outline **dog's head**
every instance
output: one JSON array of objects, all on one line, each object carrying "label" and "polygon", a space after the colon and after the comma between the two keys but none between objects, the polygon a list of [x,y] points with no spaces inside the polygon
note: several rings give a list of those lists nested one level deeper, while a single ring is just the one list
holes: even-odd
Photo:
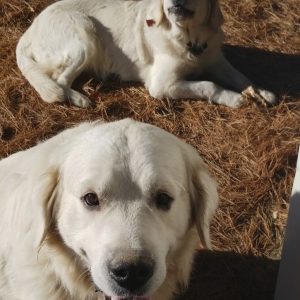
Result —
[{"label": "dog's head", "polygon": [[219,32],[220,27],[224,21],[222,13],[219,5],[218,0],[154,0],[150,6],[148,19],[153,19],[156,25],[165,24],[169,24],[171,28],[179,30],[184,35],[184,42],[191,53],[196,56],[200,55],[208,46],[209,40]]},{"label": "dog's head", "polygon": [[83,264],[90,272],[93,285],[112,299],[149,299],[163,283],[169,268],[168,261],[173,254],[184,245],[186,235],[196,227],[201,241],[204,246],[210,247],[209,225],[218,201],[215,183],[208,173],[207,167],[194,149],[170,134],[156,127],[128,120],[124,120],[119,122],[97,125],[77,137],[62,166],[59,171],[59,177],[49,201],[45,203],[45,217],[52,225],[46,224],[45,237],[50,227],[56,227],[56,234],[62,242]]}]

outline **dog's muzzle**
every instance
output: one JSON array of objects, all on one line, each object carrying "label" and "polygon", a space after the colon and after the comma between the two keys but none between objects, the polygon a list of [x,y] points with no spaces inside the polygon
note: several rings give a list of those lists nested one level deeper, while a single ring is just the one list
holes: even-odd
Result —
[{"label": "dog's muzzle", "polygon": [[115,261],[110,263],[108,269],[109,267],[109,273],[112,280],[120,287],[131,293],[134,293],[141,290],[145,286],[152,276],[154,271],[154,263],[148,259],[140,259],[139,260],[129,261]]},{"label": "dog's muzzle", "polygon": [[207,42],[203,43],[204,44],[200,44],[189,42],[187,44],[187,50],[192,54],[195,56],[199,56],[206,50],[208,46]]},{"label": "dog's muzzle", "polygon": [[155,263],[151,256],[147,253],[143,251],[117,251],[113,253],[112,258],[107,261],[107,273],[110,279],[111,285],[114,291],[117,296],[108,296],[99,289],[95,292],[102,292],[104,295],[106,300],[150,300],[150,297],[146,297],[147,292],[147,288],[154,273]]}]

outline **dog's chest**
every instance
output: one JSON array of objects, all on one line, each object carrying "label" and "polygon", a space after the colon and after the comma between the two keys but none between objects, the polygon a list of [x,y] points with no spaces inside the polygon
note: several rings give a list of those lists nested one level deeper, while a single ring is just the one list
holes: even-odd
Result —
[{"label": "dog's chest", "polygon": [[95,15],[97,29],[100,49],[99,53],[103,53],[102,54],[98,61],[95,65],[98,71],[103,79],[111,74],[117,74],[121,80],[126,81],[130,80],[137,81],[141,79],[139,75],[139,70],[143,68],[143,63],[139,55],[137,48],[137,16],[123,3],[118,1],[113,5],[108,5],[104,8],[98,11]]}]

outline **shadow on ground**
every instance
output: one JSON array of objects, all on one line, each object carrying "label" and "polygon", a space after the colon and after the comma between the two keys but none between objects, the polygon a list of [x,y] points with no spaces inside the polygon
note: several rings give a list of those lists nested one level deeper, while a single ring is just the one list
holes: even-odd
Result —
[{"label": "shadow on ground", "polygon": [[279,95],[287,95],[295,97],[300,97],[300,82],[299,78],[300,62],[300,55],[292,55],[266,51],[255,48],[248,48],[237,46],[224,45],[223,47],[225,55],[234,66],[248,77],[255,84],[264,88],[272,91]]},{"label": "shadow on ground", "polygon": [[[292,55],[266,51],[255,48],[247,48],[239,46],[224,45],[223,48],[225,55],[229,60],[238,70],[244,74],[256,85],[268,90],[272,91],[279,96],[300,97],[300,82],[299,78],[300,60],[300,55]],[[111,76],[105,83],[101,83],[101,93],[108,93],[119,90],[123,88],[134,87],[142,87],[143,84],[131,82],[120,82],[116,76]],[[77,89],[82,90],[82,84],[86,81],[91,78],[91,75],[83,75],[76,80],[75,85]],[[99,82],[95,78],[90,83],[95,89]]]},{"label": "shadow on ground", "polygon": [[256,257],[249,255],[243,255],[232,252],[199,251],[196,256],[195,260],[194,269],[189,288],[176,300],[255,300],[271,300],[274,296],[276,281],[279,265],[279,261],[261,257]]}]

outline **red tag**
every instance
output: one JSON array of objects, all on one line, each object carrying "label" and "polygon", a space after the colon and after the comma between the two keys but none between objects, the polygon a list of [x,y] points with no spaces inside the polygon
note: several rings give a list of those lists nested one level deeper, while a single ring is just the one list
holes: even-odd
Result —
[{"label": "red tag", "polygon": [[152,19],[147,19],[146,22],[149,27],[152,27],[155,23],[156,22]]}]

